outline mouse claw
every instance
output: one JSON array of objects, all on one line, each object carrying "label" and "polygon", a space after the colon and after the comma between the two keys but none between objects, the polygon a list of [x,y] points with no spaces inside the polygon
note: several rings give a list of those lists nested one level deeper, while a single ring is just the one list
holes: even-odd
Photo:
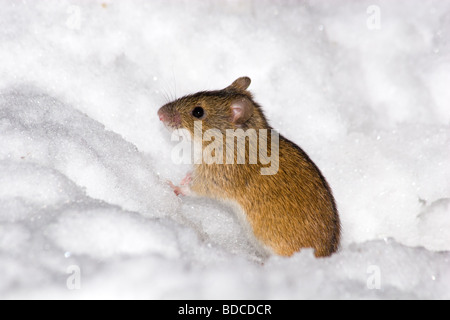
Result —
[{"label": "mouse claw", "polygon": [[190,194],[190,190],[189,187],[185,186],[180,187],[176,186],[170,181],[167,182],[174,192],[176,196],[187,196]]},{"label": "mouse claw", "polygon": [[192,180],[192,176],[191,173],[188,173],[182,180],[180,183],[181,186],[186,186],[190,184]]}]

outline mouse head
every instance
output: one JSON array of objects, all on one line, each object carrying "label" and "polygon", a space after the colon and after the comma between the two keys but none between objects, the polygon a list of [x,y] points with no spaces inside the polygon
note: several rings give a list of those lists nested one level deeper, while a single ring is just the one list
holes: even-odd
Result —
[{"label": "mouse head", "polygon": [[253,101],[251,93],[246,90],[252,81],[247,77],[242,77],[233,82],[230,86],[222,90],[201,92],[178,99],[161,107],[158,112],[159,119],[168,127],[173,130],[180,129],[187,129],[194,136],[194,126],[197,121],[202,121],[202,131],[213,129],[217,129],[224,133],[228,129],[235,129],[240,128],[244,129],[252,128],[256,129],[269,127],[259,106]]}]

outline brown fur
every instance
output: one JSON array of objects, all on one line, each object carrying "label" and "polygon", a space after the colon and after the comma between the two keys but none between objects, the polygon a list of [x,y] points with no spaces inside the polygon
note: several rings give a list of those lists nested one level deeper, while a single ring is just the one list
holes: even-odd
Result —
[{"label": "brown fur", "polygon": [[[303,150],[292,142],[280,136],[279,149],[279,172],[274,175],[261,175],[260,168],[265,166],[260,163],[248,164],[248,148],[257,147],[246,144],[247,163],[243,165],[215,164],[203,164],[195,166],[189,188],[197,195],[236,202],[242,208],[252,228],[256,238],[279,255],[290,256],[303,248],[313,248],[317,257],[329,256],[338,250],[340,239],[340,223],[337,208],[330,188],[320,171]],[[246,90],[250,83],[250,78],[240,78],[224,90],[197,93],[177,100],[162,107],[158,113],[164,116],[165,123],[174,128],[187,128],[193,135],[194,129],[194,121],[199,121],[190,114],[195,107],[200,106],[206,111],[202,121],[203,131],[210,129],[218,129],[225,135],[225,129],[271,129],[260,106],[254,101],[252,95]],[[233,115],[230,106],[239,99],[249,105],[244,122],[232,121]],[[268,144],[270,151],[270,138]]]}]

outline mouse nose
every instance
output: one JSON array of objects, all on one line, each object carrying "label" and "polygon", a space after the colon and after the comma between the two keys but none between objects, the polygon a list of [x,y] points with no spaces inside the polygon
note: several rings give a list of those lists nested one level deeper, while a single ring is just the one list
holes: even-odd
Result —
[{"label": "mouse nose", "polygon": [[161,108],[158,112],[158,114],[160,121],[164,121],[163,122],[165,121],[165,116],[162,111]]}]

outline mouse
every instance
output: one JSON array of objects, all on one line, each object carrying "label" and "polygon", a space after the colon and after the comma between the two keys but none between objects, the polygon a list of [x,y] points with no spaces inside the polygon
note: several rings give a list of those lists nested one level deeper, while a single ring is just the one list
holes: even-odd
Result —
[{"label": "mouse", "polygon": [[[169,130],[186,130],[194,142],[200,143],[201,152],[210,151],[209,159],[202,161],[194,161],[192,169],[178,185],[168,182],[177,196],[205,197],[228,203],[243,217],[257,243],[269,253],[289,257],[306,248],[313,249],[316,258],[328,257],[339,250],[341,234],[341,227],[338,209],[330,186],[320,170],[303,149],[277,132],[270,125],[261,106],[255,100],[252,93],[248,89],[251,83],[250,77],[240,77],[224,89],[200,92],[185,96],[162,106],[158,111],[158,117]],[[231,144],[240,138],[237,135],[231,139],[226,136],[239,131],[244,134],[245,145]],[[265,153],[260,151],[257,159],[253,156],[256,150],[264,145],[272,147]],[[228,138],[221,139],[220,133]],[[273,163],[267,163],[271,157]],[[209,131],[208,139],[204,139]]]}]

